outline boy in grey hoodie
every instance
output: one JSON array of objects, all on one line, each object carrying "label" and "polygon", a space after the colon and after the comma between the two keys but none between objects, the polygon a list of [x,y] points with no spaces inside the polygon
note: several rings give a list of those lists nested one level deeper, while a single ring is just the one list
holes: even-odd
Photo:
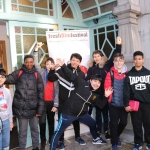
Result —
[{"label": "boy in grey hoodie", "polygon": [[12,114],[12,101],[9,89],[8,89],[3,85],[6,79],[6,72],[2,67],[1,65],[0,68],[0,149],[2,149],[9,150],[10,140],[10,130],[11,132],[13,127]]}]

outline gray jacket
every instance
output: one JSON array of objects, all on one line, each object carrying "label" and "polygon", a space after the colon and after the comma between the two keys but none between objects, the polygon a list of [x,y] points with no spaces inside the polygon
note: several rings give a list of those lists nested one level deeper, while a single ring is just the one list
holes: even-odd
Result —
[{"label": "gray jacket", "polygon": [[[44,83],[44,88],[46,84],[46,69],[40,67],[40,65],[38,63],[38,51],[36,52],[35,50],[33,53],[34,58],[35,66],[37,70],[41,75]],[[59,86],[58,81],[54,81],[54,107],[58,107],[59,105]]]}]

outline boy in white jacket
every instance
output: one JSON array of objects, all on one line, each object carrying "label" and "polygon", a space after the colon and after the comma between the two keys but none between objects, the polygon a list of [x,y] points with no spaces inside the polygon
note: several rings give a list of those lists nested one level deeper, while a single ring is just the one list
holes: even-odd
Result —
[{"label": "boy in white jacket", "polygon": [[6,71],[2,68],[0,68],[0,149],[2,149],[9,150],[10,140],[10,130],[11,132],[13,127],[12,114],[12,101],[9,89],[8,89],[3,85],[6,79]]}]

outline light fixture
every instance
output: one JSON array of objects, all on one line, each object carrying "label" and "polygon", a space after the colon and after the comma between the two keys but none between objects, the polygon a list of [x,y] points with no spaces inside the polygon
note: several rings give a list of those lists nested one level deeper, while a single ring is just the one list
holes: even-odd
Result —
[{"label": "light fixture", "polygon": [[31,2],[39,2],[39,0],[28,0]]}]

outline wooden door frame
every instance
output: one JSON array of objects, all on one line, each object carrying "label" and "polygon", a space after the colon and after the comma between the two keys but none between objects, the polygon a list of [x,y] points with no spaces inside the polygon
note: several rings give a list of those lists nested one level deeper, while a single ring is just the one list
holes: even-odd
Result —
[{"label": "wooden door frame", "polygon": [[[7,63],[7,59],[5,58],[7,58],[6,54],[6,50],[5,41],[4,40],[0,40],[0,44],[2,44],[3,50],[4,48],[3,55],[6,56],[2,58],[3,67],[6,71],[8,73]],[[1,48],[0,50],[1,52]]]}]

